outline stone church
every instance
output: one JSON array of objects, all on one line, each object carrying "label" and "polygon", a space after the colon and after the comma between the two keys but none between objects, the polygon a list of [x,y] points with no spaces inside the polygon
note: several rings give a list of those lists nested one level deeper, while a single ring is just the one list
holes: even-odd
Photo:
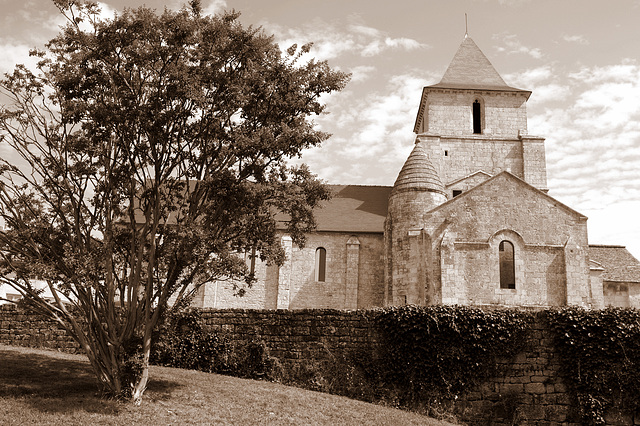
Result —
[{"label": "stone church", "polygon": [[608,305],[640,307],[640,263],[622,246],[588,245],[587,217],[548,195],[544,138],[528,134],[526,104],[532,92],[508,86],[471,38],[466,35],[440,83],[423,88],[414,127],[415,145],[392,187],[379,186],[333,185],[334,197],[316,212],[318,227],[302,249],[292,244],[291,238],[283,233],[281,238],[288,260],[281,266],[267,266],[248,254],[246,260],[255,270],[257,281],[242,297],[234,296],[232,283],[219,281],[201,288],[194,301],[195,306],[222,308],[291,309],[310,308],[354,309],[407,304],[446,304],[539,307],[574,305],[597,309]]}]

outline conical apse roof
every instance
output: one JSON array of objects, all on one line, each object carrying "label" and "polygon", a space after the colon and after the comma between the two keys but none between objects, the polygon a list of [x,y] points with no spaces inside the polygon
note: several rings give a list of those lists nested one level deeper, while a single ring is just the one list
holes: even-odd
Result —
[{"label": "conical apse roof", "polygon": [[406,161],[397,178],[391,193],[409,191],[424,191],[437,192],[446,196],[446,192],[437,172],[432,164],[424,147],[418,142]]}]

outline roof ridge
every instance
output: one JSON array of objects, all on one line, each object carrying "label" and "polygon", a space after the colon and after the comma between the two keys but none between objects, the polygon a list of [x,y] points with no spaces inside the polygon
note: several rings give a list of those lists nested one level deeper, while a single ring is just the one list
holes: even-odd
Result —
[{"label": "roof ridge", "polygon": [[392,185],[365,184],[342,184],[326,183],[325,185],[333,187],[339,186],[350,187],[375,187],[388,188],[392,188]]}]

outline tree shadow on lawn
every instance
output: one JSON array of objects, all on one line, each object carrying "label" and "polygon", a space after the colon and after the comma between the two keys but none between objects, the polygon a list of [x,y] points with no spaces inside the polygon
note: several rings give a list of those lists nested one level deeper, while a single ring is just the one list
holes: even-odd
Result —
[{"label": "tree shadow on lawn", "polygon": [[[80,357],[56,352],[46,353],[45,351],[33,352],[29,349],[8,348],[0,346],[0,398],[18,398],[30,403],[36,409],[43,412],[64,412],[83,411],[91,413],[116,414],[126,406],[116,400],[102,396],[95,375],[88,362]],[[170,390],[183,386],[176,382],[168,380],[155,380],[151,378],[146,391],[153,393],[156,400],[170,399]]]}]

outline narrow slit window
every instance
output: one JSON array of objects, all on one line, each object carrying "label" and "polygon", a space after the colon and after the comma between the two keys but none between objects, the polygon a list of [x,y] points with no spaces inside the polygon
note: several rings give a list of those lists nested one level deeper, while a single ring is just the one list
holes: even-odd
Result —
[{"label": "narrow slit window", "polygon": [[473,133],[476,134],[481,134],[482,132],[482,121],[481,106],[480,101],[476,99],[473,104],[472,112],[473,118]]},{"label": "narrow slit window", "polygon": [[322,247],[316,248],[315,261],[315,280],[319,282],[325,282],[326,270],[326,249]]},{"label": "narrow slit window", "polygon": [[250,258],[250,274],[253,275],[255,274],[255,266],[257,254],[256,253],[256,246],[252,247]]},{"label": "narrow slit window", "polygon": [[502,241],[499,245],[500,278],[500,288],[509,289],[515,289],[515,272],[514,251],[514,247],[512,243],[508,241]]}]

